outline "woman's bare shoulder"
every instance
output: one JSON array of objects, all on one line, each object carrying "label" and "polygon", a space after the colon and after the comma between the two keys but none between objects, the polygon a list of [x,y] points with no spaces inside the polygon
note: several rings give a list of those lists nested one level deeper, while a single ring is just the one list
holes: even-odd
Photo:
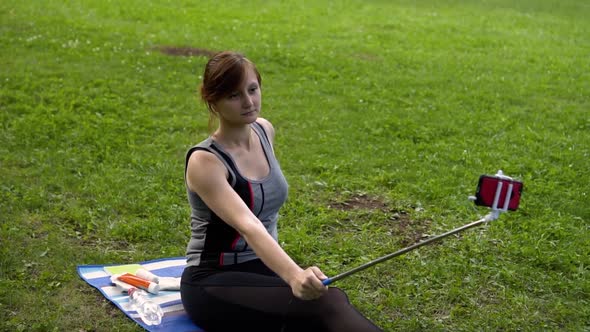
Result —
[{"label": "woman's bare shoulder", "polygon": [[217,157],[212,153],[208,151],[204,150],[195,149],[191,154],[189,158],[189,165],[192,164],[204,164],[202,163],[208,164],[212,163],[215,164],[215,161],[219,161]]},{"label": "woman's bare shoulder", "polygon": [[275,131],[273,126],[271,122],[264,118],[259,118],[255,121],[258,123],[263,127],[269,137],[271,141],[271,143],[274,139],[275,135]]},{"label": "woman's bare shoulder", "polygon": [[202,150],[197,150],[190,155],[187,166],[187,179],[190,189],[194,191],[195,187],[200,186],[206,183],[209,183],[216,178],[220,181],[225,181],[226,177],[226,170],[223,164],[213,153]]}]

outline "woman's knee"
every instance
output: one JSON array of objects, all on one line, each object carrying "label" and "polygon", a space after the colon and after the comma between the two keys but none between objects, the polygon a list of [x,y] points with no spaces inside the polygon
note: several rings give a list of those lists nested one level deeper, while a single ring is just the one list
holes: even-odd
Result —
[{"label": "woman's knee", "polygon": [[330,315],[337,312],[343,312],[345,307],[349,307],[350,303],[347,296],[345,292],[338,288],[330,287],[327,293],[318,299],[317,302],[318,307],[315,313],[317,315],[323,316]]},{"label": "woman's knee", "polygon": [[345,303],[348,304],[350,303],[347,294],[342,290],[336,287],[329,287],[327,295],[331,302]]}]

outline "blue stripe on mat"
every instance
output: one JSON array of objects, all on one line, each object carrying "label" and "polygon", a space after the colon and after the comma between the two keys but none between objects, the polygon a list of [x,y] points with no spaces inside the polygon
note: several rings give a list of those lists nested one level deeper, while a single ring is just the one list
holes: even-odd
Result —
[{"label": "blue stripe on mat", "polygon": [[[137,316],[136,312],[132,310],[125,310],[128,300],[125,294],[115,294],[109,295],[106,290],[113,286],[110,281],[110,278],[103,268],[109,266],[127,265],[131,263],[125,264],[95,265],[79,265],[77,268],[78,275],[90,285],[98,289],[104,297],[110,301],[124,313],[125,315],[148,331],[161,332],[204,332],[204,330],[196,326],[190,319],[182,307],[179,291],[163,291],[156,295],[151,295],[150,297],[161,304],[160,305],[165,312],[161,324],[157,326],[147,326],[139,317],[135,318],[132,316]],[[137,263],[156,275],[162,277],[181,277],[185,264],[184,257],[174,257],[153,260]]]}]

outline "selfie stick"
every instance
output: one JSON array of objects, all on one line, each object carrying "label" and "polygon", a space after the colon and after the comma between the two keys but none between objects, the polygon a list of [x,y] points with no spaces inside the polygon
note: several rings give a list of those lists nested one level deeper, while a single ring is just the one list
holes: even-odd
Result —
[{"label": "selfie stick", "polygon": [[[498,209],[498,203],[504,182],[499,181],[497,187],[493,204],[491,208],[492,211],[482,219],[473,222],[434,237],[428,239],[405,248],[390,254],[384,256],[364,264],[345,272],[337,275],[333,277],[322,280],[322,283],[327,286],[334,282],[366,269],[370,267],[406,253],[420,247],[442,239],[449,236],[497,219],[501,213],[507,211],[512,193],[513,184],[511,182],[508,186],[508,191],[505,198],[503,208]],[[512,180],[511,178],[504,175],[501,170],[495,175],[503,179]],[[470,200],[476,199],[473,197],[469,197]]]}]

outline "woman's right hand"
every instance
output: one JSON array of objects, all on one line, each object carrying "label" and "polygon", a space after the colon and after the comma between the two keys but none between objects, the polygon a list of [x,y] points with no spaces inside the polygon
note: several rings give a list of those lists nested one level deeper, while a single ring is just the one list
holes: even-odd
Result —
[{"label": "woman's right hand", "polygon": [[322,280],[327,278],[318,267],[313,266],[301,271],[292,279],[292,281],[290,285],[293,293],[297,298],[304,300],[313,300],[318,298],[328,291],[328,287],[322,284]]}]

